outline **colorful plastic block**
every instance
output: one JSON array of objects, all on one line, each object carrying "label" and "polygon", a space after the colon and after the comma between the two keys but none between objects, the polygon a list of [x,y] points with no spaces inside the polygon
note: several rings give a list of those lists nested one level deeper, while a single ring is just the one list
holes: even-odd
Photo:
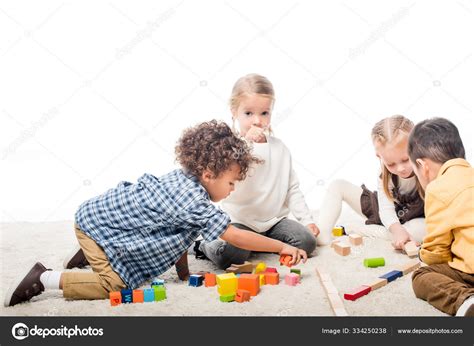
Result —
[{"label": "colorful plastic block", "polygon": [[249,291],[251,296],[255,296],[259,293],[260,289],[260,285],[259,282],[260,280],[259,275],[253,274],[241,274],[239,278],[238,279],[238,289],[246,290]]},{"label": "colorful plastic block", "polygon": [[267,267],[264,272],[265,273],[269,273],[267,272],[274,273],[278,273],[277,269],[273,267]]},{"label": "colorful plastic block", "polygon": [[154,279],[151,284],[150,286],[152,287],[155,286],[164,286],[164,280],[162,279]]},{"label": "colorful plastic block", "polygon": [[290,261],[292,260],[292,256],[286,255],[281,255],[280,258],[279,263],[280,261],[280,265],[284,265],[288,267],[291,267]]},{"label": "colorful plastic block", "polygon": [[343,226],[335,226],[332,231],[333,236],[335,236],[337,237],[345,235],[345,230]]},{"label": "colorful plastic block", "polygon": [[240,303],[248,301],[250,301],[250,297],[251,295],[249,291],[247,290],[241,289],[236,290],[235,301]]},{"label": "colorful plastic block", "polygon": [[270,272],[265,272],[265,281],[267,285],[278,285],[279,283],[279,275],[278,273]]},{"label": "colorful plastic block", "polygon": [[117,291],[112,291],[114,292],[110,292],[109,295],[111,306],[115,306],[121,304],[122,302],[122,297],[121,292]]},{"label": "colorful plastic block", "polygon": [[357,246],[362,244],[363,242],[363,237],[357,234],[350,234],[349,236],[349,240],[352,245],[356,245]]},{"label": "colorful plastic block", "polygon": [[227,294],[225,295],[220,295],[220,301],[223,302],[231,302],[235,300],[235,294]]},{"label": "colorful plastic block", "polygon": [[206,273],[204,277],[205,286],[208,287],[214,287],[216,284],[216,274],[212,273]]},{"label": "colorful plastic block", "polygon": [[233,273],[227,273],[225,274],[221,274],[216,276],[217,280],[218,290],[219,295],[224,295],[235,294],[236,290],[237,290],[238,280],[237,276]]},{"label": "colorful plastic block", "polygon": [[301,269],[293,268],[294,269],[290,269],[290,273],[294,273],[300,275],[301,277]]},{"label": "colorful plastic block", "polygon": [[294,286],[298,284],[300,276],[298,274],[294,273],[290,273],[285,276],[285,282],[287,285]]},{"label": "colorful plastic block", "polygon": [[132,303],[133,301],[132,290],[130,289],[122,289],[121,292],[122,299],[122,303]]},{"label": "colorful plastic block", "polygon": [[266,269],[266,264],[263,262],[259,262],[255,268],[255,274],[263,273]]},{"label": "colorful plastic block", "polygon": [[265,275],[263,274],[258,274],[259,276],[259,282],[260,286],[262,286],[266,284]]},{"label": "colorful plastic block", "polygon": [[354,289],[353,289],[349,292],[344,294],[344,299],[353,301],[367,294],[371,291],[371,287],[369,286],[361,286]]},{"label": "colorful plastic block", "polygon": [[144,294],[143,290],[133,290],[132,296],[133,300],[133,303],[143,303],[144,301]]},{"label": "colorful plastic block", "polygon": [[153,288],[146,288],[148,289],[144,289],[144,302],[151,302],[155,301],[155,292]]},{"label": "colorful plastic block", "polygon": [[225,272],[237,273],[252,273],[253,269],[253,264],[250,262],[246,261],[242,264],[233,264],[225,270],[227,271]]},{"label": "colorful plastic block", "polygon": [[166,299],[166,290],[164,286],[154,286],[153,289],[154,289],[155,301],[160,301]]},{"label": "colorful plastic block", "polygon": [[382,257],[378,258],[366,258],[363,263],[365,267],[376,268],[374,267],[384,266],[385,264],[385,259]]},{"label": "colorful plastic block", "polygon": [[380,278],[387,279],[387,282],[391,282],[397,279],[398,278],[403,276],[403,272],[397,270],[393,270],[379,277]]},{"label": "colorful plastic block", "polygon": [[194,274],[189,276],[189,286],[197,287],[201,286],[204,280],[204,277],[201,275]]}]

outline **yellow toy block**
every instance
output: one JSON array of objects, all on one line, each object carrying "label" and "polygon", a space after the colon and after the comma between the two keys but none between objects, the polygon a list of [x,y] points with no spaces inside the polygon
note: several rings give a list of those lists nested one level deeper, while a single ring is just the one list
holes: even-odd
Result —
[{"label": "yellow toy block", "polygon": [[262,286],[266,284],[265,275],[263,274],[259,274],[259,278],[260,286]]},{"label": "yellow toy block", "polygon": [[265,271],[266,267],[266,264],[262,262],[261,262],[259,263],[258,263],[255,269],[255,274],[258,274]]},{"label": "yellow toy block", "polygon": [[237,289],[238,281],[238,280],[237,276],[233,273],[225,273],[227,274],[223,274],[217,275],[218,294],[222,296],[225,295],[235,294]]},{"label": "yellow toy block", "polygon": [[335,226],[332,231],[333,236],[338,237],[343,236],[345,234],[345,230],[343,226]]}]

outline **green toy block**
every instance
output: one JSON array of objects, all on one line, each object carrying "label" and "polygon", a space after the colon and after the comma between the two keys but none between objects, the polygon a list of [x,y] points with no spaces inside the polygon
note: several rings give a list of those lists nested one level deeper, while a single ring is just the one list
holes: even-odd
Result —
[{"label": "green toy block", "polygon": [[383,257],[379,257],[381,258],[368,258],[364,259],[364,266],[373,268],[376,267],[383,266],[385,265],[385,261]]},{"label": "green toy block", "polygon": [[166,299],[166,290],[164,286],[154,286],[153,289],[154,289],[155,297],[155,301],[160,301]]},{"label": "green toy block", "polygon": [[220,301],[223,302],[231,302],[235,300],[235,294],[227,294],[225,295],[220,295]]},{"label": "green toy block", "polygon": [[237,289],[238,281],[238,280],[237,276],[233,273],[228,273],[224,274],[221,274],[216,276],[217,280],[218,290],[219,295],[227,295],[234,294],[234,296]]},{"label": "green toy block", "polygon": [[300,275],[301,277],[301,270],[296,268],[292,268],[291,270],[290,268],[290,273],[294,273]]}]

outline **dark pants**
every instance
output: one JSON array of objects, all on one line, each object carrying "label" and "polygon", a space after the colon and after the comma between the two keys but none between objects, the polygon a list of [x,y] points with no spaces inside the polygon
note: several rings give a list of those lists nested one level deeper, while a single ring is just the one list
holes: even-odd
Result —
[{"label": "dark pants", "polygon": [[468,274],[450,267],[446,262],[442,264],[435,264],[423,267],[414,272],[412,279],[412,283],[414,291],[417,297],[425,300],[438,309],[450,315],[454,315],[465,300],[474,294],[474,274]]},{"label": "dark pants", "polygon": [[[309,256],[315,250],[316,244],[316,239],[309,229],[295,221],[284,218],[269,230],[261,235],[276,239],[293,246],[305,250]],[[209,259],[221,269],[226,269],[232,264],[240,264],[246,261],[251,256],[251,251],[238,248],[222,240],[219,239],[214,241],[201,243],[200,248]],[[253,230],[244,225],[233,223],[234,226],[241,229],[253,231]]]}]

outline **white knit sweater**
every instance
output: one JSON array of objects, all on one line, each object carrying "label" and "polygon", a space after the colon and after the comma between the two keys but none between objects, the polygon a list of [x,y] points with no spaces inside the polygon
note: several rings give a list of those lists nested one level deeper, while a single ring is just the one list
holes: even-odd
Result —
[{"label": "white knit sweater", "polygon": [[299,182],[296,174],[292,167],[291,154],[282,141],[272,136],[267,136],[267,143],[253,143],[253,154],[266,162],[262,164],[253,165],[249,170],[245,180],[237,183],[234,191],[221,204],[222,208],[231,218],[232,222],[244,224],[255,231],[261,233],[267,231],[291,212],[297,220],[306,225],[314,222],[299,186]]}]

